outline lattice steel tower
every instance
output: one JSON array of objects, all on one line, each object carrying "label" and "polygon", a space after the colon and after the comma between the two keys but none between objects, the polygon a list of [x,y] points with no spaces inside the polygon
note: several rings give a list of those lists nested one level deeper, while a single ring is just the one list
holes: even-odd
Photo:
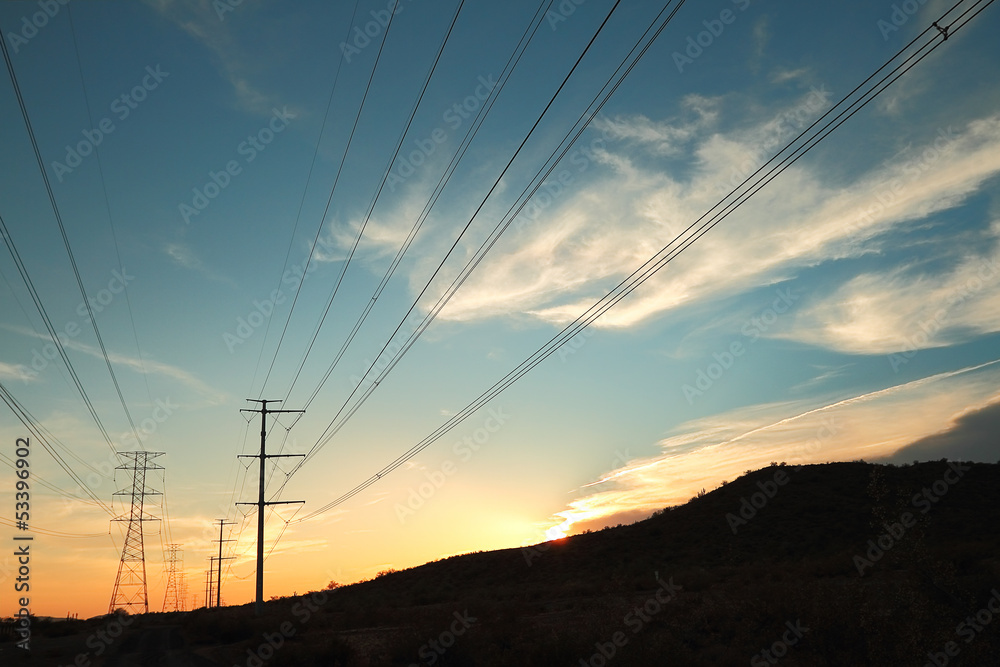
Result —
[{"label": "lattice steel tower", "polygon": [[180,544],[167,544],[168,551],[166,564],[167,568],[167,577],[166,590],[162,610],[163,612],[172,611],[183,611],[183,606],[180,602],[179,597],[180,588],[178,578],[182,573],[178,572],[177,564],[180,559],[178,553]]},{"label": "lattice steel tower", "polygon": [[186,572],[180,571],[177,575],[178,578],[177,583],[179,593],[180,605],[180,611],[187,611],[188,607],[188,594],[189,596],[188,585],[186,579]]},{"label": "lattice steel tower", "polygon": [[117,609],[122,609],[131,613],[145,613],[149,611],[142,524],[146,521],[160,521],[144,511],[144,497],[152,495],[160,495],[159,491],[149,489],[146,483],[147,471],[164,469],[151,461],[165,452],[134,451],[136,452],[118,452],[125,462],[115,470],[128,470],[131,474],[131,487],[118,491],[114,495],[128,495],[131,499],[131,507],[128,515],[118,517],[113,521],[128,521],[127,529],[118,571],[108,612],[112,613]]}]

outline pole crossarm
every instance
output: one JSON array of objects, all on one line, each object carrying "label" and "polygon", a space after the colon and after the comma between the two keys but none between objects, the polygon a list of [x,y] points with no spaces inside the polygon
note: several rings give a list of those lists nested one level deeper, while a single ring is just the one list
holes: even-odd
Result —
[{"label": "pole crossarm", "polygon": [[[304,504],[306,501],[265,501],[263,504],[266,506],[270,505],[285,504]],[[259,502],[238,502],[237,505],[259,505]]]}]

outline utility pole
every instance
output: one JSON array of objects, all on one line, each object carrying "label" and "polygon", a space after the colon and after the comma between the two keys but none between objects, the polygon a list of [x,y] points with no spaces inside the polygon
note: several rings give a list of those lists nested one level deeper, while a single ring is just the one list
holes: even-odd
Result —
[{"label": "utility pole", "polygon": [[164,452],[135,451],[117,453],[127,463],[117,466],[116,470],[128,470],[131,474],[131,487],[117,491],[114,495],[130,496],[131,507],[128,515],[118,517],[112,520],[128,523],[118,570],[109,607],[109,613],[113,613],[116,609],[123,609],[130,613],[145,613],[149,612],[142,523],[150,521],[160,521],[144,511],[144,497],[152,495],[160,495],[160,492],[147,488],[146,481],[147,471],[162,470],[162,466],[152,463],[152,459],[164,455]]},{"label": "utility pole", "polygon": [[247,399],[248,401],[261,403],[260,409],[241,409],[241,412],[252,412],[261,414],[261,443],[259,455],[241,455],[240,458],[259,458],[259,490],[257,503],[238,503],[247,505],[256,504],[258,513],[257,542],[256,596],[255,605],[255,616],[261,616],[263,612],[263,585],[264,535],[264,509],[266,505],[304,503],[304,501],[275,501],[265,502],[265,461],[269,458],[305,456],[301,454],[289,454],[267,455],[265,446],[266,434],[266,414],[283,413],[303,413],[305,410],[268,410],[267,403],[280,403],[280,400],[273,400]]},{"label": "utility pole", "polygon": [[234,540],[223,540],[223,529],[224,525],[234,525],[236,522],[228,522],[223,519],[218,519],[220,535],[218,540],[219,544],[219,555],[217,559],[218,563],[218,575],[216,581],[216,606],[221,607],[221,577],[222,561],[234,559],[236,557],[229,557],[223,558],[222,553],[222,546],[223,542],[230,542]]},{"label": "utility pole", "polygon": [[205,601],[205,607],[210,609],[211,605],[211,584],[212,570],[210,566],[210,570],[206,570],[206,578]]}]

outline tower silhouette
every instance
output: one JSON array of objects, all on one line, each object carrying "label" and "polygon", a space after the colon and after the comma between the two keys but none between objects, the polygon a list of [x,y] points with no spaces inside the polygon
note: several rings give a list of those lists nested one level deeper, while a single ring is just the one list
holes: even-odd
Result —
[{"label": "tower silhouette", "polygon": [[109,614],[120,608],[130,613],[149,613],[144,552],[143,522],[160,520],[144,511],[145,496],[160,495],[159,491],[148,489],[146,481],[148,471],[164,469],[151,461],[165,453],[161,452],[136,451],[118,453],[125,462],[115,469],[130,471],[131,485],[113,495],[130,496],[131,506],[128,514],[112,519],[128,523],[117,575],[109,607]]},{"label": "tower silhouette", "polygon": [[166,566],[167,568],[167,576],[166,591],[163,604],[161,611],[165,612],[170,611],[183,611],[183,606],[180,601],[180,585],[178,580],[179,574],[177,567],[178,559],[179,544],[167,544],[168,549]]}]

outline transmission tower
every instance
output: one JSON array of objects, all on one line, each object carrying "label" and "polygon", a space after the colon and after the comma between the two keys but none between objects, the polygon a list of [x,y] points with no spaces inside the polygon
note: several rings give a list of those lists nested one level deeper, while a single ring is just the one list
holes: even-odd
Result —
[{"label": "transmission tower", "polygon": [[114,521],[128,522],[120,563],[109,607],[109,614],[120,608],[130,613],[145,613],[149,611],[142,524],[147,521],[160,521],[144,511],[144,497],[152,495],[160,495],[159,491],[148,489],[146,483],[147,471],[164,469],[151,461],[165,452],[134,451],[117,453],[127,462],[118,466],[115,470],[128,470],[131,474],[131,487],[118,491],[114,495],[131,496],[131,507],[128,515],[117,517]]},{"label": "transmission tower", "polygon": [[178,554],[180,544],[167,544],[167,577],[166,590],[162,610],[163,612],[172,611],[178,611],[182,610],[178,595],[179,593],[177,563],[179,559]]},{"label": "transmission tower", "polygon": [[180,611],[184,612],[188,610],[188,586],[186,578],[186,572],[180,571],[177,575],[177,584],[180,603]]}]

